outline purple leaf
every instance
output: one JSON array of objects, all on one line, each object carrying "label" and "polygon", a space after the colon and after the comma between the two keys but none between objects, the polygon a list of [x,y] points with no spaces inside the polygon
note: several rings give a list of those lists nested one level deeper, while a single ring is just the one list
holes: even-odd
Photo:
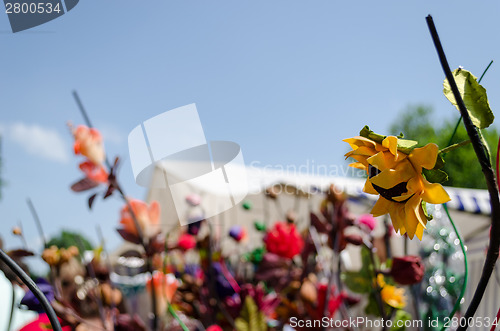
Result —
[{"label": "purple leaf", "polygon": [[103,199],[105,199],[112,195],[115,189],[115,186],[112,184],[111,183],[108,187],[108,188],[105,194]]},{"label": "purple leaf", "polygon": [[128,232],[123,229],[117,229],[118,232],[124,240],[128,241],[135,244],[139,244],[141,243],[140,238],[136,235]]},{"label": "purple leaf", "polygon": [[92,195],[91,195],[88,200],[88,203],[89,209],[92,209],[92,206],[95,199],[97,195],[97,193],[96,193]]},{"label": "purple leaf", "polygon": [[28,256],[32,256],[35,254],[32,252],[27,250],[21,249],[15,249],[17,250],[12,250],[7,253],[9,256],[10,257],[14,259]]},{"label": "purple leaf", "polygon": [[86,177],[75,183],[71,186],[71,190],[72,190],[75,192],[80,192],[88,190],[98,186],[100,184]]}]

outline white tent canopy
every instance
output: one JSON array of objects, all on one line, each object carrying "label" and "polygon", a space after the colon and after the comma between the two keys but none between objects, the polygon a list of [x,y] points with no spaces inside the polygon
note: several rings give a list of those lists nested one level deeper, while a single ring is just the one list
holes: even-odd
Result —
[{"label": "white tent canopy", "polygon": [[[324,195],[318,193],[326,191],[331,184],[348,195],[351,199],[362,203],[350,203],[350,209],[354,214],[367,213],[378,197],[363,192],[365,178],[321,176],[287,172],[279,170],[240,166],[238,173],[242,176],[246,176],[246,180],[241,180],[231,186],[231,194],[243,196],[246,190],[248,194],[244,200],[250,202],[253,206],[253,212],[249,213],[239,206],[227,210],[218,214],[216,209],[220,209],[220,197],[227,192],[225,187],[207,182],[200,182],[195,185],[185,185],[182,199],[194,193],[201,197],[201,205],[194,208],[187,203],[174,205],[171,191],[166,188],[151,184],[147,196],[148,201],[157,200],[162,208],[162,224],[169,230],[181,224],[190,223],[189,218],[204,212],[215,216],[209,219],[215,224],[229,223],[251,225],[255,219],[273,221],[283,219],[286,210],[294,209],[300,219],[304,220],[309,217],[309,210],[316,210]],[[468,239],[484,233],[489,222],[489,215],[491,211],[488,192],[484,190],[445,187],[452,200],[447,203],[453,218],[464,238]],[[273,185],[278,185],[287,193],[280,195],[279,206],[265,200],[265,189]],[[162,163],[158,163],[151,178],[152,182],[160,182],[165,183],[166,171]],[[169,178],[175,178],[175,173],[169,172]]]}]

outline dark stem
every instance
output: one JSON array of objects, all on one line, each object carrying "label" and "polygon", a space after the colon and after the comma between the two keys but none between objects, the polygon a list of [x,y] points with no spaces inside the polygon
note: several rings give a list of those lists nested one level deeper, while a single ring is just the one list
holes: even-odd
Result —
[{"label": "dark stem", "polygon": [[11,284],[12,291],[11,292],[12,296],[11,303],[10,312],[7,329],[5,330],[9,331],[11,330],[11,326],[13,318],[15,307],[15,300],[16,302],[15,294],[15,289],[14,284]]},{"label": "dark stem", "polygon": [[[106,329],[106,319],[101,296],[101,293],[97,293],[95,299],[98,306],[99,314],[100,319],[104,329]],[[84,258],[84,254],[85,248],[82,240],[80,237],[76,236],[75,238],[80,252],[80,257],[82,261],[82,264],[85,263]],[[92,260],[90,262],[86,264],[86,269],[90,277],[95,280],[98,281],[92,264]],[[113,292],[111,295],[111,301],[113,301]]]},{"label": "dark stem", "polygon": [[[330,217],[330,224],[332,224],[334,228],[332,231],[335,231],[335,236],[332,236],[333,245],[333,252],[339,252],[339,240],[340,235],[339,233],[341,229],[339,222],[341,221],[336,217],[337,213],[336,214],[337,209],[335,205],[332,203],[333,208]],[[333,269],[333,262],[332,267],[330,271],[329,280],[328,278],[327,288],[325,296],[325,302],[322,314],[322,317],[327,317],[329,314],[329,303],[332,289],[331,289],[334,281],[335,275]],[[326,330],[326,326],[324,326],[322,330]],[[338,255],[340,259],[340,254],[338,254]],[[335,253],[334,256],[335,258]]]},{"label": "dark stem", "polygon": [[28,245],[26,239],[24,235],[24,231],[23,226],[21,220],[19,220],[18,223],[18,227],[19,227],[21,231],[20,236],[22,242],[25,250],[28,250]]},{"label": "dark stem", "polygon": [[[105,246],[105,240],[103,236],[101,227],[97,224],[96,229],[96,230],[98,237],[99,242],[101,243],[102,251],[106,256],[106,266],[110,274],[113,270],[113,267],[108,253]],[[115,310],[116,306],[114,301],[113,299],[111,300],[110,309],[111,315],[113,323],[113,325],[116,325],[116,319]],[[112,292],[113,294],[116,288],[114,284],[115,283],[111,281],[109,282]]]},{"label": "dark stem", "polygon": [[440,154],[444,154],[449,152],[466,145],[470,143],[472,141],[468,140],[467,140],[451,145],[447,146],[447,147],[440,150],[439,152]]},{"label": "dark stem", "polygon": [[[135,214],[130,203],[127,198],[116,177],[112,180],[112,184],[120,194],[122,198],[125,202],[129,210],[133,220],[141,245],[144,249],[147,255],[146,262],[147,270],[153,278],[152,263],[151,258],[148,253],[148,244],[145,240],[142,230]],[[157,331],[158,325],[157,306],[155,288],[154,282],[152,279],[151,284],[151,296],[153,315],[152,321],[153,327],[153,331]],[[88,127],[91,128],[93,127],[88,115],[76,91],[73,91],[73,95],[81,113]],[[112,166],[106,155],[105,162],[108,168],[109,172],[111,172]]]},{"label": "dark stem", "polygon": [[432,37],[444,72],[450,85],[459,109],[462,116],[467,133],[471,140],[475,152],[485,177],[488,190],[490,196],[491,210],[491,224],[490,241],[480,280],[477,286],[473,297],[464,317],[466,322],[466,326],[461,326],[456,330],[466,330],[469,325],[469,318],[473,317],[481,301],[499,255],[500,239],[500,225],[499,221],[500,211],[500,202],[494,174],[491,165],[490,160],[482,141],[478,128],[474,126],[468,113],[460,94],[452,73],[450,69],[435,26],[432,18],[429,14],[426,19]]},{"label": "dark stem", "polygon": [[50,303],[32,279],[23,271],[21,267],[14,262],[1,248],[0,251],[0,259],[18,276],[21,280],[32,292],[39,301],[42,306],[48,317],[53,330],[58,331],[62,331],[61,326],[55,313]]},{"label": "dark stem", "polygon": [[29,208],[31,212],[36,225],[40,236],[44,244],[44,248],[47,248],[47,243],[44,234],[42,226],[37,212],[30,198],[27,198],[27,203]]},{"label": "dark stem", "polygon": [[493,63],[493,61],[492,59],[486,68],[483,72],[478,81],[479,84],[490,67]]},{"label": "dark stem", "polygon": [[377,277],[379,272],[377,271],[377,267],[373,250],[373,246],[372,244],[365,241],[364,246],[369,250],[371,262],[373,267],[373,271],[375,292],[374,293],[377,305],[378,308],[381,315],[382,319],[387,320],[386,315],[384,309],[384,307],[381,295],[381,289],[378,283],[378,281]]}]

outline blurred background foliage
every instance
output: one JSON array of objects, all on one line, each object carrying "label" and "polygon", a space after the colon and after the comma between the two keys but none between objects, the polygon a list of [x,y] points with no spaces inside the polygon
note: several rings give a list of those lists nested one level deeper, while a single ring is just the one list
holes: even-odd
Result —
[{"label": "blurred background foliage", "polygon": [[59,248],[68,248],[71,246],[76,246],[78,249],[82,243],[86,251],[87,250],[92,250],[93,246],[87,238],[78,233],[64,230],[59,234],[51,238],[47,243],[49,247],[53,245],[57,246]]}]

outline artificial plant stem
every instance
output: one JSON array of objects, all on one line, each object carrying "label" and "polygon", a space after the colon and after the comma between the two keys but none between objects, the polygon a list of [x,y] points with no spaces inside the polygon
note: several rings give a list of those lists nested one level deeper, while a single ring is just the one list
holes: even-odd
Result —
[{"label": "artificial plant stem", "polygon": [[30,198],[27,198],[27,203],[36,225],[40,236],[43,242],[44,246],[44,248],[47,248],[47,243],[44,234],[42,226],[37,212]]},{"label": "artificial plant stem", "polygon": [[12,289],[11,293],[12,297],[11,298],[11,302],[9,318],[7,328],[6,330],[9,331],[11,330],[11,326],[13,318],[15,307],[15,302],[16,300],[15,295],[16,295],[15,290],[15,286],[12,282],[11,284],[11,289]]},{"label": "artificial plant stem", "polygon": [[184,331],[189,331],[189,327],[188,329],[187,327],[177,314],[170,303],[169,301],[168,304],[168,310],[172,316],[176,319],[181,327]]},{"label": "artificial plant stem", "polygon": [[[100,293],[96,295],[95,300],[98,306],[99,315],[103,328],[106,329],[106,319],[101,295]],[[82,263],[85,263],[84,257],[84,253],[85,249],[82,239],[76,235],[75,239],[79,248],[80,256]],[[92,279],[97,281],[97,279],[94,268],[93,267],[91,261],[90,262],[86,264],[86,269],[89,275]],[[113,301],[113,294],[111,297],[111,301]]]},{"label": "artificial plant stem", "polygon": [[448,146],[444,148],[439,151],[440,154],[444,154],[449,152],[466,145],[470,143],[472,141],[468,140],[466,140],[452,145],[448,145]]},{"label": "artificial plant stem", "polygon": [[492,59],[486,68],[483,72],[478,81],[478,83],[480,83],[482,79],[490,67],[493,63],[493,61]]},{"label": "artificial plant stem", "polygon": [[[453,308],[449,315],[449,319],[451,320],[456,312],[460,308],[462,298],[464,297],[467,285],[468,277],[468,263],[466,253],[466,249],[462,239],[450,215],[447,205],[443,203],[443,207],[452,226],[460,243],[461,248],[464,258],[464,278],[461,291],[459,297],[455,303]],[[443,326],[441,330],[442,331],[446,328]]]},{"label": "artificial plant stem", "polygon": [[374,287],[375,292],[374,292],[376,303],[382,318],[385,320],[386,316],[381,295],[381,289],[378,283],[378,275],[377,266],[374,253],[373,250],[373,245],[365,240],[363,242],[364,246],[368,249],[371,263],[372,263],[373,268],[374,284],[375,289]]},{"label": "artificial plant stem", "polygon": [[46,313],[53,330],[58,331],[62,331],[61,326],[55,313],[50,303],[43,293],[29,276],[0,248],[0,258],[21,280],[32,292],[39,301],[43,308]]},{"label": "artificial plant stem", "polygon": [[[120,194],[122,198],[125,202],[129,210],[132,217],[133,222],[137,232],[140,243],[143,247],[148,256],[148,248],[140,225],[131,205],[119,183],[116,177],[113,180],[112,184]],[[154,282],[151,280],[151,297],[153,313],[152,323],[153,325],[153,331],[156,331],[158,326],[157,306]],[[84,120],[89,128],[93,127],[89,117],[81,101],[77,92],[73,90],[73,95],[76,102],[78,106]],[[147,270],[153,277],[152,268],[152,264],[151,257],[147,256],[146,260]],[[111,173],[112,166],[106,155],[105,160],[108,169]]]},{"label": "artificial plant stem", "polygon": [[499,309],[496,316],[495,320],[495,324],[494,322],[491,328],[490,331],[495,331],[496,327],[497,327],[497,323],[500,319],[500,307]]},{"label": "artificial plant stem", "polygon": [[498,180],[500,176],[500,168],[499,170],[500,162],[500,154],[499,156],[500,148],[500,137],[499,140],[497,147],[496,167],[496,171],[497,185],[500,191],[500,182]]},{"label": "artificial plant stem", "polygon": [[[106,266],[108,269],[109,274],[113,271],[113,267],[108,253],[105,246],[105,242],[104,235],[103,237],[101,226],[100,228],[99,223],[96,227],[96,231],[98,236],[98,238],[101,244],[102,252],[105,254],[106,258]],[[110,306],[110,310],[112,318],[113,324],[114,326],[116,323],[116,317],[115,310],[116,306],[114,300],[111,300]],[[113,294],[116,288],[113,282],[109,281],[112,292]]]},{"label": "artificial plant stem", "polygon": [[432,37],[444,72],[447,78],[463,119],[466,130],[471,140],[475,152],[485,177],[488,190],[490,197],[492,227],[491,225],[490,241],[481,277],[477,286],[473,297],[464,317],[467,323],[464,327],[460,326],[457,330],[466,330],[469,325],[469,318],[473,317],[481,301],[492,273],[499,254],[500,238],[500,202],[495,178],[486,149],[482,141],[478,128],[474,126],[468,113],[448,64],[446,57],[432,18],[429,14],[426,19]]}]

